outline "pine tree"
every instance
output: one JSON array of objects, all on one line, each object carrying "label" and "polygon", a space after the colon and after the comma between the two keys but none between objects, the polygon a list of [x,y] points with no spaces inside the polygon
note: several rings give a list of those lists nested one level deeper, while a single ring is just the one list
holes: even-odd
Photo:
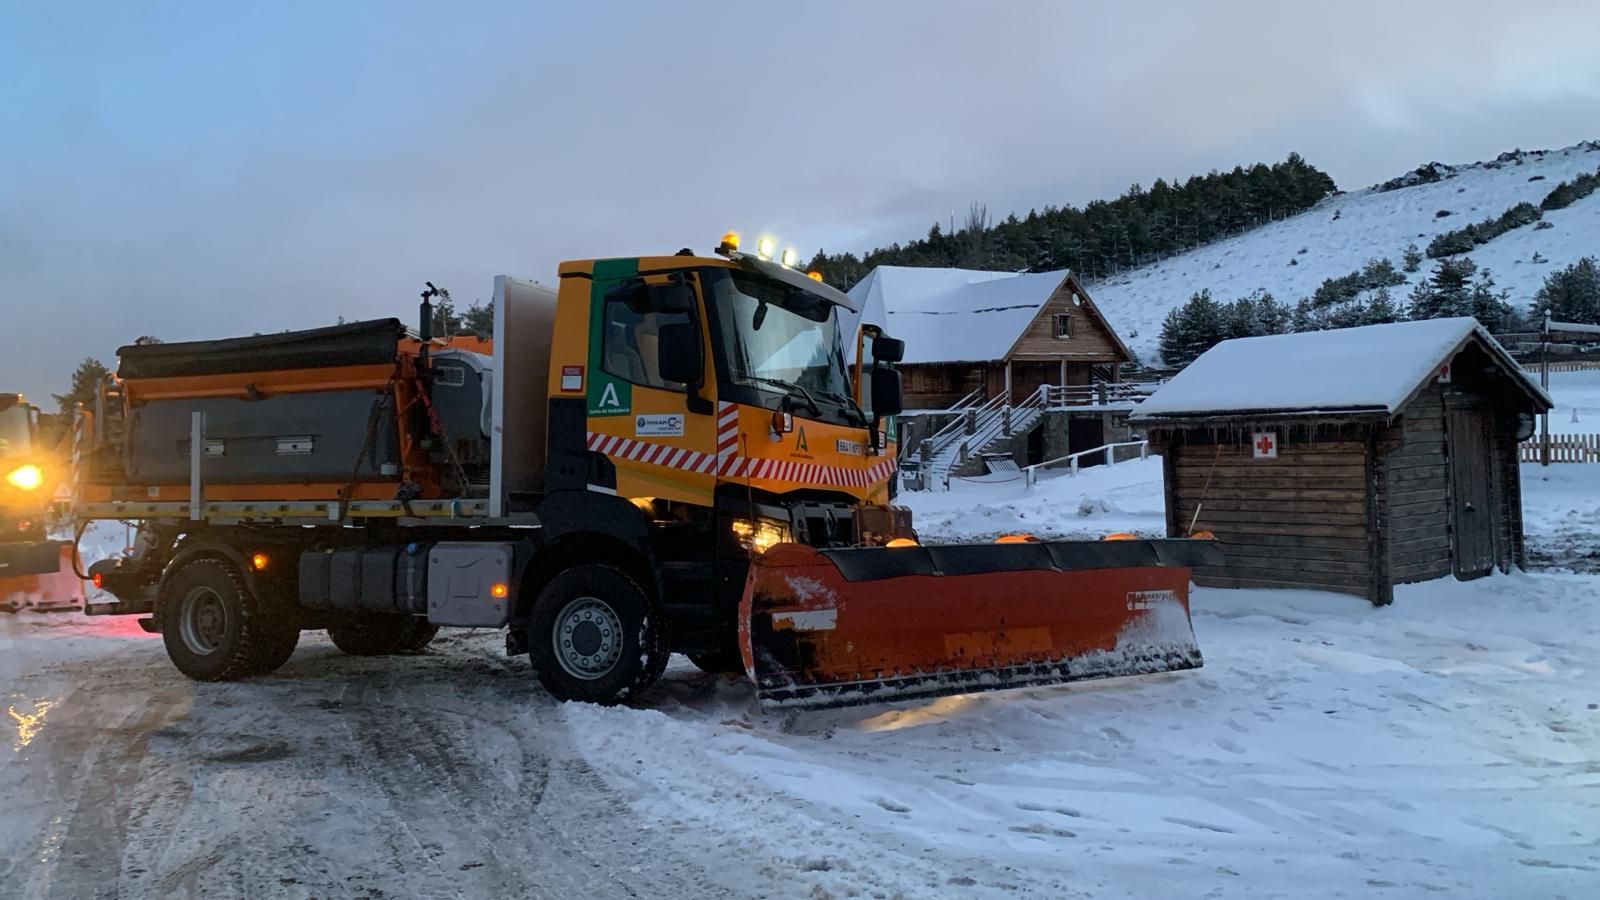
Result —
[{"label": "pine tree", "polygon": [[1159,343],[1162,359],[1168,366],[1183,367],[1227,336],[1224,310],[1211,296],[1207,289],[1195,294],[1183,306],[1172,309],[1164,321]]},{"label": "pine tree", "polygon": [[1483,325],[1493,331],[1503,330],[1512,316],[1513,310],[1507,301],[1508,293],[1504,291],[1495,291],[1495,283],[1489,271],[1485,268],[1480,279],[1471,289],[1468,300],[1468,313],[1474,317]]},{"label": "pine tree", "polygon": [[1410,243],[1406,248],[1403,255],[1403,267],[1405,272],[1410,273],[1414,273],[1418,271],[1424,258],[1422,251],[1417,247],[1415,243]]},{"label": "pine tree", "polygon": [[1600,264],[1592,257],[1585,257],[1567,268],[1550,273],[1535,296],[1533,311],[1535,320],[1541,320],[1548,309],[1552,319],[1557,321],[1600,325]]},{"label": "pine tree", "polygon": [[1377,289],[1366,308],[1365,324],[1386,324],[1399,321],[1402,317],[1401,312],[1394,302],[1388,286],[1384,286]]},{"label": "pine tree", "polygon": [[1259,288],[1253,296],[1257,307],[1257,316],[1262,328],[1261,335],[1283,334],[1290,330],[1292,311],[1284,304],[1277,302],[1271,293]]},{"label": "pine tree", "polygon": [[494,304],[492,300],[487,305],[476,301],[472,303],[461,317],[461,327],[464,332],[487,338],[493,338]]},{"label": "pine tree", "polygon": [[1468,257],[1440,259],[1429,278],[1416,286],[1409,299],[1408,318],[1414,320],[1473,315],[1472,281],[1477,272],[1477,265]]},{"label": "pine tree", "polygon": [[1260,319],[1257,305],[1253,296],[1245,296],[1225,305],[1222,310],[1222,332],[1225,339],[1229,339],[1258,336],[1265,333],[1263,324]]},{"label": "pine tree", "polygon": [[1367,324],[1369,319],[1369,311],[1367,305],[1362,301],[1357,299],[1326,311],[1326,325],[1330,328],[1345,328],[1361,326]]},{"label": "pine tree", "polygon": [[1301,298],[1296,305],[1290,317],[1289,331],[1298,333],[1321,330],[1326,327],[1322,315],[1309,298]]},{"label": "pine tree", "polygon": [[72,374],[68,393],[53,395],[63,419],[70,421],[78,404],[92,405],[96,395],[98,385],[110,372],[104,365],[94,358],[85,358],[77,367]]},{"label": "pine tree", "polygon": [[461,330],[462,322],[461,317],[456,311],[452,301],[447,297],[435,298],[431,326],[434,337],[446,337],[456,334]]}]

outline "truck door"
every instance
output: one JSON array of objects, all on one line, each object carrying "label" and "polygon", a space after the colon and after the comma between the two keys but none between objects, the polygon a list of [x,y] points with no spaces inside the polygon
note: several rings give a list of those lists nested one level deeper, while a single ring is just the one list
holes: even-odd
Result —
[{"label": "truck door", "polygon": [[680,273],[637,275],[636,260],[605,261],[633,266],[596,264],[591,310],[590,365],[593,374],[586,388],[588,448],[605,455],[615,469],[617,495],[629,498],[655,498],[710,505],[715,473],[714,379],[709,378],[704,319],[700,314],[692,282]]}]

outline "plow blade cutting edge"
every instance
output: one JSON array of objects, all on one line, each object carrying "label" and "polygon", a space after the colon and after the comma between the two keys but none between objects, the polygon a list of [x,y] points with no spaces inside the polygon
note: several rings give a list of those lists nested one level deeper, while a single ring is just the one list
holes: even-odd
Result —
[{"label": "plow blade cutting edge", "polygon": [[41,541],[24,543],[0,543],[0,611],[81,609],[85,600],[83,582],[74,573],[72,544],[64,541]]},{"label": "plow blade cutting edge", "polygon": [[1196,668],[1203,664],[1188,613],[1189,567],[1220,562],[1212,541],[1167,539],[1093,542],[1056,542],[823,550],[792,544],[778,545],[752,562],[741,606],[741,653],[763,706],[823,708]]}]

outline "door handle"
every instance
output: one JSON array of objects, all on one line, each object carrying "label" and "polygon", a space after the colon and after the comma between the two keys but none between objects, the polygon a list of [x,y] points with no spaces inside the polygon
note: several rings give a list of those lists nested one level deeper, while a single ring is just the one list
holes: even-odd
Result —
[{"label": "door handle", "polygon": [[1470,512],[1475,512],[1475,507],[1473,503],[1469,501],[1465,505],[1465,511]]}]

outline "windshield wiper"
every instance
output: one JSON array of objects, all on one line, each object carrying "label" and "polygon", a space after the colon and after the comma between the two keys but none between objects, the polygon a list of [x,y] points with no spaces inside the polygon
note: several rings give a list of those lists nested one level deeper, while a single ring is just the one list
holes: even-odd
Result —
[{"label": "windshield wiper", "polygon": [[833,391],[819,391],[822,396],[839,400],[847,404],[853,410],[861,425],[865,426],[870,423],[864,411],[856,401],[852,397],[847,394]]},{"label": "windshield wiper", "polygon": [[752,380],[781,387],[791,391],[797,391],[805,400],[811,409],[814,415],[821,415],[821,408],[809,392],[802,386],[793,382],[764,376],[749,375],[745,376]]}]

